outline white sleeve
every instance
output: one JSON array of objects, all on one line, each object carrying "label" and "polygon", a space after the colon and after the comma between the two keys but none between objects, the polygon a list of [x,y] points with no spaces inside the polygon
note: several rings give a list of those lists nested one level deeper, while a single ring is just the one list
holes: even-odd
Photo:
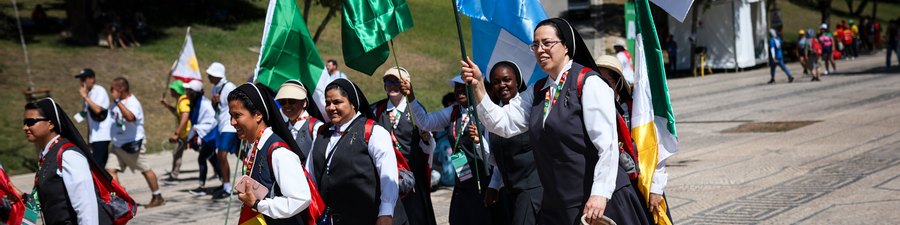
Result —
[{"label": "white sleeve", "polygon": [[598,151],[599,158],[594,170],[594,177],[591,191],[591,195],[598,195],[609,199],[614,191],[617,173],[619,156],[617,150],[616,115],[615,104],[612,90],[597,76],[588,76],[584,82],[582,98],[584,121],[584,125],[591,141]]},{"label": "white sleeve", "polygon": [[[433,158],[435,157],[432,157],[436,146],[436,142],[432,134],[429,134],[427,140],[421,140],[419,144],[424,154],[428,155],[428,167],[431,168],[433,164]],[[432,171],[428,171],[429,173]]]},{"label": "white sleeve", "polygon": [[493,168],[493,173],[489,184],[489,188],[493,189],[498,190],[504,186],[503,179],[502,181],[502,176],[500,173],[499,167],[495,166]]},{"label": "white sleeve", "polygon": [[408,107],[413,115],[416,124],[421,130],[426,131],[438,131],[443,129],[451,124],[450,118],[453,108],[451,107],[447,107],[443,109],[436,112],[430,113],[427,112],[420,102],[416,99],[417,100],[412,101],[410,107]]},{"label": "white sleeve", "polygon": [[399,198],[399,174],[397,166],[397,160],[392,145],[391,139],[389,134],[382,126],[374,126],[368,145],[368,152],[372,157],[379,175],[381,192],[379,210],[378,216],[385,216],[383,215],[393,216],[394,210]]},{"label": "white sleeve", "polygon": [[666,162],[667,161],[663,160],[658,163],[657,167],[654,172],[653,178],[651,182],[650,192],[656,194],[663,194],[667,184],[668,176],[666,169]]},{"label": "white sleeve", "polygon": [[276,181],[283,196],[278,196],[271,198],[264,196],[256,196],[261,199],[257,207],[258,212],[267,216],[278,219],[288,218],[297,214],[307,208],[311,200],[310,188],[304,173],[301,171],[302,167],[299,157],[288,149],[282,147],[273,150],[271,162]]},{"label": "white sleeve", "polygon": [[135,120],[134,122],[142,121],[144,117],[143,112],[142,106],[135,96],[134,99],[135,102],[130,106],[126,105],[127,108],[128,106],[128,110],[131,111],[134,116]]},{"label": "white sleeve", "polygon": [[[109,97],[105,91],[104,92],[96,91],[91,91],[89,94],[89,98],[96,104],[103,109],[109,109],[110,104]],[[103,89],[99,89],[97,90],[101,90]]]},{"label": "white sleeve", "polygon": [[87,158],[78,152],[72,151],[65,151],[62,155],[62,171],[57,173],[62,177],[70,202],[76,213],[79,224],[99,224],[97,194],[93,191],[95,190],[93,180]]},{"label": "white sleeve", "polygon": [[502,107],[498,106],[494,103],[485,95],[479,102],[477,109],[482,123],[486,130],[499,136],[508,138],[528,131],[528,121],[531,111],[531,104],[533,100],[533,86],[527,90],[519,94],[510,100],[509,104]]}]

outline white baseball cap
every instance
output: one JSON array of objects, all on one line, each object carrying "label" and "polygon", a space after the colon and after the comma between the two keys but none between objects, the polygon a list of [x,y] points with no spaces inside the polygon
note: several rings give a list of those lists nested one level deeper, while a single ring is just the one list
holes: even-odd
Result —
[{"label": "white baseball cap", "polygon": [[224,65],[218,62],[213,62],[208,68],[205,72],[211,76],[221,78],[225,78],[225,73],[226,69],[225,69]]},{"label": "white baseball cap", "polygon": [[203,88],[203,85],[201,81],[197,80],[190,80],[192,81],[183,84],[183,87],[187,89],[189,89],[195,92],[201,92]]}]

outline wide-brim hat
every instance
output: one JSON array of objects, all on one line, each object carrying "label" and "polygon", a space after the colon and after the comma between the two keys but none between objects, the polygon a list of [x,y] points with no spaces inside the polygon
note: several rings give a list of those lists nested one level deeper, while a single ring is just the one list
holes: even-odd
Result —
[{"label": "wide-brim hat", "polygon": [[206,72],[208,75],[219,78],[225,78],[225,74],[226,70],[223,64],[222,64],[218,62],[214,62],[207,68]]},{"label": "wide-brim hat", "polygon": [[173,90],[178,94],[180,95],[184,95],[185,91],[184,84],[184,82],[180,80],[176,80],[171,83],[170,84],[168,87]]},{"label": "wide-brim hat", "polygon": [[618,73],[618,77],[623,75],[621,62],[615,56],[609,55],[603,55],[601,56],[595,60],[597,67],[602,68],[606,68],[611,70],[614,72]]},{"label": "wide-brim hat", "polygon": [[289,80],[284,83],[280,86],[279,90],[275,98],[276,100],[285,99],[290,99],[305,100],[307,97],[307,91],[305,87],[299,81],[293,80]]}]

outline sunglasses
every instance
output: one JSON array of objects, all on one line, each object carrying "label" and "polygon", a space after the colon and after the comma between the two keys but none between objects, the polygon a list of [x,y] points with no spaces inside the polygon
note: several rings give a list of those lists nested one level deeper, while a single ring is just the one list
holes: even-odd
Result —
[{"label": "sunglasses", "polygon": [[384,80],[384,86],[388,87],[399,86],[401,85],[401,82],[399,81],[390,80],[386,80],[385,82]]},{"label": "sunglasses", "polygon": [[29,127],[33,126],[37,123],[43,121],[50,121],[50,119],[44,118],[27,118],[22,120],[24,125]]},{"label": "sunglasses", "polygon": [[279,104],[283,105],[290,104],[297,104],[302,100],[292,99],[281,99],[277,100]]}]

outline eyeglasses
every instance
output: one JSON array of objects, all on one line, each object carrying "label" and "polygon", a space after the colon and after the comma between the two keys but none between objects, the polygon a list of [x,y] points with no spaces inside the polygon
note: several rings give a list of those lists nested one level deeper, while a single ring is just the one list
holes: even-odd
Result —
[{"label": "eyeglasses", "polygon": [[400,86],[401,83],[399,81],[389,80],[385,80],[384,82],[384,86],[387,87]]},{"label": "eyeglasses", "polygon": [[44,118],[27,118],[22,120],[24,125],[29,127],[33,126],[37,123],[43,121],[50,121],[50,119]]},{"label": "eyeglasses", "polygon": [[277,100],[279,104],[283,105],[292,104],[297,104],[302,100],[292,99],[281,99]]},{"label": "eyeglasses", "polygon": [[561,41],[556,40],[558,41],[535,42],[533,42],[530,47],[530,48],[533,52],[537,52],[537,51],[539,47],[545,50],[546,51],[548,51],[557,44],[561,42]]}]

